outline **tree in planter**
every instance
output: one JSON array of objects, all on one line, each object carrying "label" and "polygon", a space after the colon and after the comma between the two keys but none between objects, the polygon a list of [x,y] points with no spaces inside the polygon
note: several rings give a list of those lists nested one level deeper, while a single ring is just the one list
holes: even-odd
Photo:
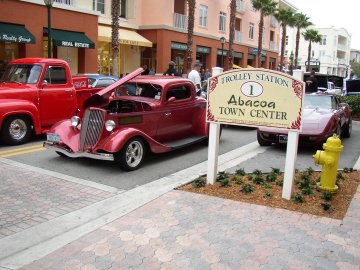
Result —
[{"label": "tree in planter", "polygon": [[311,49],[311,45],[314,41],[314,43],[318,43],[321,42],[322,37],[317,30],[313,29],[307,29],[305,33],[304,31],[302,34],[306,41],[309,41],[308,52],[308,56],[307,60],[308,64],[306,68],[308,72],[309,70],[310,72],[310,67]]},{"label": "tree in planter", "polygon": [[233,69],[234,50],[235,29],[236,11],[236,0],[231,0],[230,3],[230,13],[229,32],[229,49],[228,53],[229,65],[229,70]]},{"label": "tree in planter", "polygon": [[111,12],[112,22],[111,26],[112,30],[111,35],[112,57],[112,75],[116,77],[118,77],[118,64],[119,44],[119,26],[120,6],[120,1],[122,0],[113,0],[111,6]]},{"label": "tree in planter", "polygon": [[193,35],[195,18],[195,14],[196,0],[187,0],[188,6],[188,24],[187,28],[188,32],[187,53],[187,61],[186,59],[187,65],[187,73],[189,73],[190,72],[192,68],[192,64],[193,58],[192,59],[193,51]]},{"label": "tree in planter", "polygon": [[360,63],[355,61],[355,59],[351,60],[350,64],[353,71],[352,72],[354,76],[355,74],[357,78],[360,78]]},{"label": "tree in planter", "polygon": [[275,18],[280,22],[282,29],[281,51],[280,58],[280,71],[283,71],[283,66],[285,50],[286,32],[287,26],[293,27],[295,23],[295,20],[294,13],[291,8],[279,8],[278,12],[274,13]]},{"label": "tree in planter", "polygon": [[305,29],[310,26],[314,24],[308,20],[311,19],[304,14],[302,13],[297,13],[293,16],[295,16],[295,25],[294,25],[297,29],[296,38],[295,55],[295,59],[294,63],[295,67],[296,68],[298,64],[298,53],[299,49],[300,35],[301,29]]},{"label": "tree in planter", "polygon": [[278,3],[272,0],[251,0],[255,11],[260,11],[259,33],[258,40],[258,53],[257,51],[258,58],[258,62],[257,67],[260,68],[261,66],[261,59],[262,45],[263,37],[264,21],[264,17],[272,15],[276,12],[276,7]]}]

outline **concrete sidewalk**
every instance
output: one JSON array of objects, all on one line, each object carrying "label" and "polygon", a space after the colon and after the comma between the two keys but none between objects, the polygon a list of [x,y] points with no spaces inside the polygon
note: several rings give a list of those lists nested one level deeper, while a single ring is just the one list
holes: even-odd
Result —
[{"label": "concrete sidewalk", "polygon": [[[345,219],[341,221],[272,208],[174,190],[178,186],[189,182],[198,176],[206,173],[206,162],[128,191],[117,189],[0,158],[0,213],[0,269],[189,269],[360,269],[360,188],[356,193]],[[267,150],[255,142],[219,157],[219,171],[223,171]]]}]

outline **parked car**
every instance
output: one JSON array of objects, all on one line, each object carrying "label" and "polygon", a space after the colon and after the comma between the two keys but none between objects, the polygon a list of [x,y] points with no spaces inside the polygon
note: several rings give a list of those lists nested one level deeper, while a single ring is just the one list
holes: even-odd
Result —
[{"label": "parked car", "polygon": [[140,68],[101,90],[84,102],[85,112],[83,118],[75,116],[68,120],[61,121],[53,126],[47,136],[47,142],[43,143],[47,149],[52,149],[61,156],[76,157],[86,157],[96,159],[114,161],[121,168],[129,171],[138,169],[143,162],[146,149],[155,153],[166,152],[195,143],[208,141],[209,124],[206,120],[206,99],[196,96],[196,89],[194,84],[190,79],[174,76],[153,76],[147,75],[139,76],[144,70]]},{"label": "parked car", "polygon": [[114,77],[110,76],[96,75],[85,75],[88,77],[88,81],[89,87],[96,88],[102,88],[112,84],[113,83],[119,80],[119,78]]},{"label": "parked car", "polygon": [[[305,94],[303,112],[302,130],[299,134],[299,145],[303,145],[318,146],[323,144],[327,139],[335,133],[339,137],[350,137],[352,129],[352,113],[348,104],[342,102],[339,96],[335,94],[319,93],[313,93],[309,94]],[[274,143],[287,143],[288,130],[284,130],[262,127],[257,130],[257,137],[258,143],[262,146],[268,146]]]}]

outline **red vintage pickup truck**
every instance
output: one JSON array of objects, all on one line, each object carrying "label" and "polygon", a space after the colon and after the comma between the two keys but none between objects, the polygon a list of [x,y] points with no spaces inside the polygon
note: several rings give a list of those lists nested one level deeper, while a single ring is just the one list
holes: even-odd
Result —
[{"label": "red vintage pickup truck", "polygon": [[55,124],[47,135],[47,142],[43,143],[46,148],[54,150],[57,154],[74,158],[83,157],[102,160],[114,161],[116,165],[125,170],[130,171],[138,169],[144,160],[146,150],[156,153],[162,153],[199,142],[208,143],[209,124],[206,120],[206,99],[197,96],[195,86],[191,80],[174,76],[153,76],[149,75],[139,76],[143,71],[141,67],[111,85],[101,90],[84,102],[85,113],[83,117],[75,116],[68,120],[64,120]]},{"label": "red vintage pickup truck", "polygon": [[83,101],[100,90],[95,88],[88,88],[88,78],[85,76],[72,76],[69,65],[64,61],[59,59],[39,58],[25,58],[23,59],[17,59],[10,62],[0,82],[0,129],[1,141],[9,145],[16,145],[24,143],[30,138],[31,134],[40,134],[48,132],[53,124],[63,119],[67,119],[73,115],[77,110],[82,108]]}]

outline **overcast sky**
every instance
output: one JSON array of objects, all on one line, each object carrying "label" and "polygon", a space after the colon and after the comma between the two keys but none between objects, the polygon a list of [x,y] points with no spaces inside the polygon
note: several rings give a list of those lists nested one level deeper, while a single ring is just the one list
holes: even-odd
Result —
[{"label": "overcast sky", "polygon": [[297,12],[303,13],[310,17],[310,21],[314,23],[318,27],[330,27],[334,25],[335,29],[344,28],[352,35],[351,40],[351,49],[360,49],[360,0],[343,0],[339,1],[323,0],[286,0],[290,3],[295,6],[299,10]]}]

